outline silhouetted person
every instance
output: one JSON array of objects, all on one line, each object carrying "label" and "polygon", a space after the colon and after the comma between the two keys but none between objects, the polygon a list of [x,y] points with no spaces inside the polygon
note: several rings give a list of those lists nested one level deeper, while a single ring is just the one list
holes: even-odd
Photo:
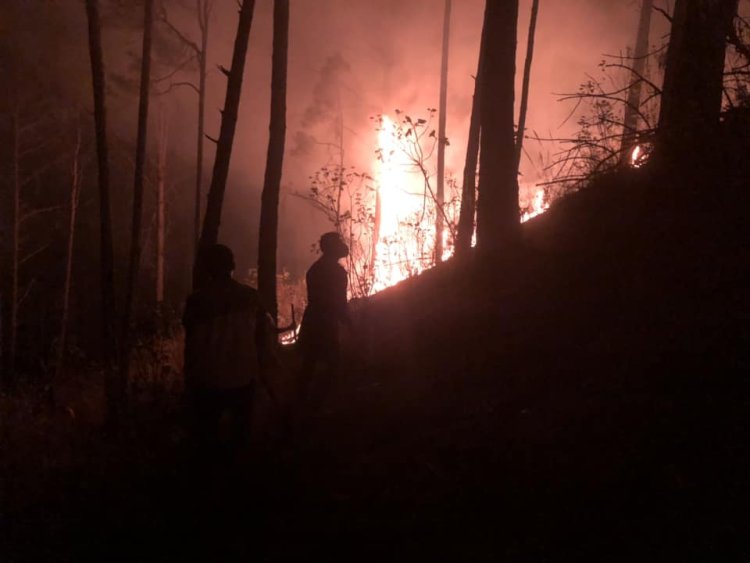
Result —
[{"label": "silhouetted person", "polygon": [[311,266],[306,275],[308,302],[302,321],[299,340],[303,358],[302,375],[303,394],[307,394],[311,380],[317,367],[322,364],[331,373],[335,373],[338,369],[340,358],[340,331],[342,323],[349,323],[347,304],[347,287],[348,279],[346,270],[337,262],[348,255],[349,249],[337,232],[329,232],[321,236],[320,245],[322,256]]},{"label": "silhouetted person", "polygon": [[227,246],[217,244],[207,249],[200,257],[210,278],[206,286],[190,295],[187,300],[183,320],[186,333],[185,342],[185,378],[191,409],[194,436],[201,456],[214,457],[221,449],[219,426],[224,415],[229,419],[230,427],[227,451],[233,455],[246,442],[249,435],[255,384],[267,346],[268,330],[267,316],[260,303],[257,291],[234,280],[231,275],[235,267],[233,254]]}]

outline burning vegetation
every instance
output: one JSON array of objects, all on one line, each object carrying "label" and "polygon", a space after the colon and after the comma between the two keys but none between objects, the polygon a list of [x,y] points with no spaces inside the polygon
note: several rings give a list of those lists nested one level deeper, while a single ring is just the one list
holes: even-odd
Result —
[{"label": "burning vegetation", "polygon": [[[648,559],[655,542],[668,545],[655,559],[688,558],[732,545],[745,530],[733,514],[744,508],[746,391],[748,287],[747,179],[750,175],[750,0],[611,3],[589,0],[578,14],[566,0],[412,0],[291,2],[146,0],[89,0],[79,3],[8,0],[0,3],[0,65],[7,88],[0,90],[0,450],[0,551],[13,560],[144,558],[140,547],[157,538],[165,558],[337,560],[342,536],[356,544],[346,560],[374,558],[489,559],[576,558],[622,546],[623,559]],[[564,61],[562,51],[579,51],[591,72],[568,72],[555,84],[536,78]],[[611,34],[598,68],[590,58],[595,39]],[[563,29],[581,45],[556,43]],[[555,105],[538,92],[561,91]],[[586,38],[581,21],[599,26]],[[625,14],[634,29],[620,32]]]}]

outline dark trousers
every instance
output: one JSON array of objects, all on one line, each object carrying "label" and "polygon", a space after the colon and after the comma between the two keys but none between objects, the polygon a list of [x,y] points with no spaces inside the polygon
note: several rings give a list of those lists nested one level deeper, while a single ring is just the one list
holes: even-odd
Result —
[{"label": "dark trousers", "polygon": [[[242,387],[230,389],[193,389],[191,400],[192,429],[195,444],[198,449],[199,455],[214,456],[224,454],[233,455],[249,441],[254,393],[254,385],[250,384]],[[223,418],[227,419],[228,432],[222,432],[223,427],[221,423]]]}]

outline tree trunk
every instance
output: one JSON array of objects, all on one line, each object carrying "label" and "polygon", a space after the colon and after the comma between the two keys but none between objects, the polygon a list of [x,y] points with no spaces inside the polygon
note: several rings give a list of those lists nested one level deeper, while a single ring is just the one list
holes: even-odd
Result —
[{"label": "tree trunk", "polygon": [[445,149],[447,141],[446,136],[447,104],[447,86],[449,55],[450,24],[451,12],[451,0],[445,0],[443,27],[440,84],[437,168],[436,205],[437,206],[435,222],[435,263],[441,263],[443,255],[444,212],[445,200]]},{"label": "tree trunk", "polygon": [[120,402],[124,390],[118,383],[117,374],[113,367],[117,359],[117,349],[115,329],[114,261],[110,201],[107,134],[106,127],[105,80],[101,43],[100,25],[97,0],[86,0],[88,27],[89,49],[91,63],[98,164],[98,178],[100,202],[100,222],[102,315],[103,358],[106,368],[108,402],[110,421],[116,424]]},{"label": "tree trunk", "polygon": [[158,144],[157,185],[156,240],[156,286],[155,291],[157,310],[157,317],[160,317],[163,310],[164,294],[164,262],[165,240],[165,183],[167,160],[167,148],[168,144],[167,139],[168,133],[166,116],[162,113],[160,117],[159,130],[157,140]]},{"label": "tree trunk", "polygon": [[367,273],[367,279],[371,282],[368,289],[368,293],[372,290],[372,286],[375,281],[375,275],[378,256],[378,245],[380,237],[381,224],[382,220],[382,201],[379,186],[376,186],[375,191],[375,205],[373,223],[373,231],[371,245],[371,249],[369,265],[369,269]]},{"label": "tree trunk", "polygon": [[286,125],[286,105],[289,15],[289,0],[274,0],[274,6],[270,128],[265,175],[261,202],[259,236],[258,265],[258,286],[260,298],[276,322],[278,312],[276,279],[277,267],[276,263],[278,226],[278,210],[284,154]]},{"label": "tree trunk", "polygon": [[127,339],[130,328],[130,323],[133,313],[133,306],[142,249],[142,228],[144,177],[148,131],[148,119],[150,92],[150,77],[153,16],[153,0],[145,0],[144,7],[144,28],[143,33],[138,126],[135,160],[130,254],[126,292],[126,296],[122,328],[123,332],[121,341],[126,347],[122,359],[128,358]]},{"label": "tree trunk", "polygon": [[144,22],[138,119],[138,125],[135,160],[133,199],[131,231],[131,240],[125,300],[121,330],[120,379],[121,399],[126,399],[129,373],[132,338],[130,325],[133,314],[134,300],[141,257],[144,171],[146,157],[150,84],[151,48],[153,20],[153,0],[144,0]]},{"label": "tree trunk", "polygon": [[676,0],[670,43],[668,50],[662,94],[655,158],[670,165],[674,164],[698,162],[696,154],[705,154],[718,127],[722,103],[723,81],[727,35],[731,29],[733,19],[737,12],[738,0]]},{"label": "tree trunk", "polygon": [[527,49],[524,70],[521,100],[520,105],[518,128],[516,143],[516,171],[519,172],[521,156],[522,156],[526,123],[530,85],[530,79],[533,60],[536,26],[538,16],[539,4],[539,0],[533,0],[532,4],[527,44]]},{"label": "tree trunk", "polygon": [[463,178],[462,194],[456,245],[456,256],[461,257],[467,256],[471,248],[475,225],[476,203],[476,174],[479,154],[480,132],[480,95],[482,67],[482,57],[487,30],[483,29],[480,45],[472,102],[468,139]]},{"label": "tree trunk", "polygon": [[80,126],[77,132],[73,158],[71,177],[71,189],[66,264],[63,294],[61,321],[55,369],[55,381],[59,381],[63,370],[68,333],[70,293],[72,284],[72,278],[75,232],[77,213],[80,194],[81,179],[80,166],[81,134]]},{"label": "tree trunk", "polygon": [[11,179],[13,192],[12,215],[11,281],[10,294],[8,362],[7,382],[9,386],[14,385],[16,378],[16,364],[19,298],[18,294],[19,282],[19,260],[21,209],[21,202],[20,189],[21,185],[19,167],[19,111],[17,107],[11,117]]},{"label": "tree trunk", "polygon": [[[219,138],[217,144],[212,180],[210,185],[199,249],[199,253],[217,242],[224,196],[229,170],[233,142],[237,121],[248,42],[252,23],[255,0],[244,0],[240,9],[238,27],[234,46],[231,69],[227,70],[222,67],[222,71],[228,78],[227,88]],[[200,287],[205,284],[207,274],[203,271],[201,260],[197,258],[194,270],[194,286]]]},{"label": "tree trunk", "polygon": [[642,84],[648,53],[651,19],[653,8],[653,0],[643,0],[640,17],[633,60],[632,82],[629,89],[627,102],[624,113],[623,126],[623,133],[621,147],[621,163],[629,163],[633,147],[637,144],[637,132],[639,119]]},{"label": "tree trunk", "polygon": [[200,234],[204,151],[206,82],[207,70],[206,70],[210,13],[213,2],[209,0],[198,0],[196,8],[198,13],[198,19],[201,32],[201,42],[200,49],[197,55],[199,59],[198,117],[197,140],[196,174],[194,221],[194,256],[197,256]]},{"label": "tree trunk", "polygon": [[479,192],[477,207],[477,249],[485,255],[496,255],[503,250],[516,244],[520,236],[520,219],[518,203],[518,186],[515,162],[514,101],[514,85],[518,6],[518,0],[487,0],[485,12],[484,29],[486,37],[483,47],[483,63],[480,81],[480,167]]}]

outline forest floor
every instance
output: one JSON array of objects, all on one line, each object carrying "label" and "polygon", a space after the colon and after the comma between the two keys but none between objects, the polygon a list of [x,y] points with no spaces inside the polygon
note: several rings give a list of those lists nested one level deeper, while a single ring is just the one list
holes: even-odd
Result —
[{"label": "forest floor", "polygon": [[[190,472],[180,403],[166,401],[164,407],[143,406],[134,416],[130,435],[111,445],[79,419],[62,412],[43,428],[5,431],[12,460],[3,462],[3,506],[0,510],[0,546],[5,561],[46,560],[153,561],[254,559],[264,561],[538,561],[747,561],[750,556],[750,521],[747,517],[750,336],[750,225],[746,219],[750,196],[744,176],[717,178],[715,186],[688,182],[668,187],[639,170],[605,180],[564,200],[524,226],[523,246],[496,264],[447,265],[379,294],[360,306],[345,369],[323,392],[318,408],[300,414],[293,401],[293,370],[280,371],[271,380],[292,420],[292,432],[285,432],[279,410],[260,391],[253,444],[248,456],[199,479]],[[18,421],[36,419],[31,411],[16,414]]]}]

